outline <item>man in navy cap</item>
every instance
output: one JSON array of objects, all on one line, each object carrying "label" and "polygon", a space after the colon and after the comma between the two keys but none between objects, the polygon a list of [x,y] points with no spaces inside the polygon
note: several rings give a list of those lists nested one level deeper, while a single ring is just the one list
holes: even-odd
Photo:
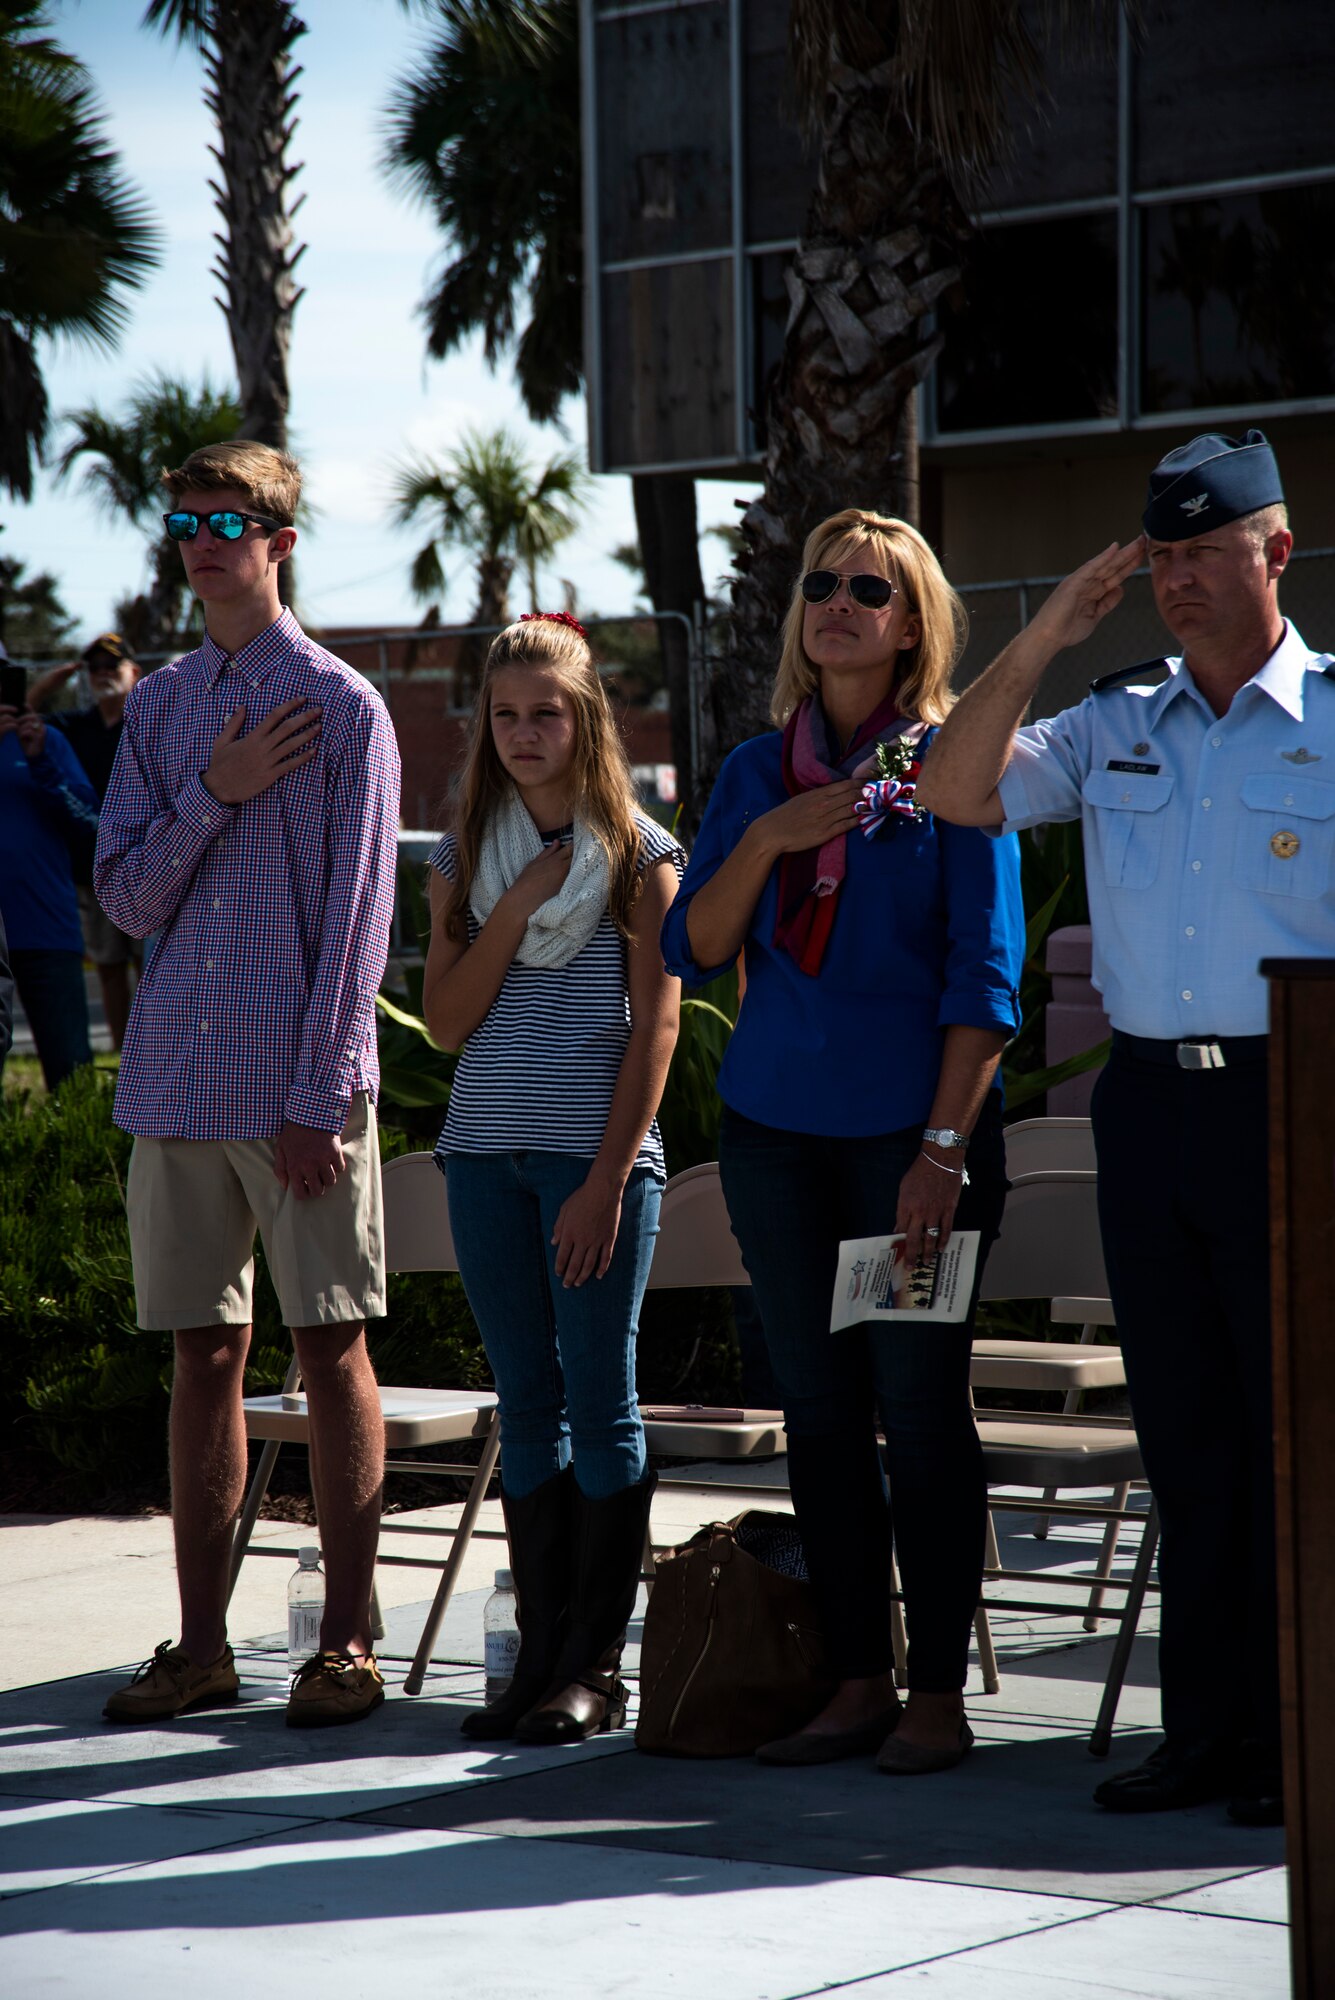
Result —
[{"label": "man in navy cap", "polygon": [[[1276,460],[1262,432],[1237,440],[1209,433],[1168,454],[1152,472],[1142,537],[1109,549],[1067,577],[950,715],[918,785],[918,802],[954,822],[1004,830],[1081,818],[1094,946],[1093,976],[1113,1026],[1113,1050],[1092,1099],[1104,1250],[1138,1434],[1162,1518],[1160,1674],[1165,1741],[1145,1764],[1105,1780],[1094,1797],[1113,1811],[1163,1810],[1223,1796],[1235,1821],[1265,1825],[1281,1819],[1269,1319],[1267,1136],[1267,989],[1257,970],[1262,958],[1335,955],[1335,680],[1280,613],[1277,590],[1292,547]],[[1051,659],[1089,634],[1120,602],[1126,577],[1147,557],[1156,605],[1181,654],[1096,681],[1084,703],[1027,728],[1019,726]]]}]

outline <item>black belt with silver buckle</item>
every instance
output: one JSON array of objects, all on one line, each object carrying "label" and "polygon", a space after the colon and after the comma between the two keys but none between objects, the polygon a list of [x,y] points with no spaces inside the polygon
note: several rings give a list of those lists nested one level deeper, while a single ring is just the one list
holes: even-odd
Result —
[{"label": "black belt with silver buckle", "polygon": [[1144,1038],[1113,1030],[1113,1046],[1140,1060],[1196,1072],[1221,1069],[1266,1060],[1269,1044],[1269,1035],[1222,1037],[1204,1037],[1180,1040]]}]

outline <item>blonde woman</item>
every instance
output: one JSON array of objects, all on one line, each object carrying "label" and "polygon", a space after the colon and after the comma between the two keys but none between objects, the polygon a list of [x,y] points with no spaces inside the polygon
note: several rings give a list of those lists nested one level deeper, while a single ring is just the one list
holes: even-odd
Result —
[{"label": "blonde woman", "polygon": [[[771,713],[781,732],[746,741],[724,763],[662,941],[669,970],[695,984],[745,954],[746,999],[721,1070],[721,1175],[785,1407],[791,1487],[809,1571],[839,1686],[829,1705],[798,1734],[761,1748],[762,1760],[793,1765],[877,1752],[880,1769],[900,1776],[948,1768],[972,1746],[961,1698],[983,1557],[986,1484],[968,1397],[970,1326],[828,1330],[839,1239],[903,1230],[910,1254],[945,1245],[955,1225],[995,1236],[1005,1191],[997,1067],[1003,1043],[1015,1031],[1024,935],[1016,844],[934,821],[913,804],[917,758],[950,704],[949,679],[964,639],[964,613],[927,543],[906,523],[851,508],[821,523],[808,539],[786,624]],[[892,1511],[909,1627],[909,1702],[901,1710],[892,1680],[890,1601]],[[886,1440],[887,1491],[877,1439],[878,1419]]]},{"label": "blonde woman", "polygon": [[636,1587],[652,1489],[635,1392],[634,1345],[665,1175],[656,1115],[678,1029],[679,983],[664,972],[656,943],[683,861],[675,841],[637,809],[623,746],[582,627],[565,614],[535,614],[507,628],[491,644],[477,700],[453,826],[432,856],[432,933],[424,980],[425,1017],[436,1041],[461,1052],[436,1157],[444,1170],[461,1274],[499,1391],[504,1508],[519,1604],[522,1649],[509,1693],[463,1721],[467,1735],[541,1742],[577,1739],[625,1722],[625,1690],[616,1673]]}]

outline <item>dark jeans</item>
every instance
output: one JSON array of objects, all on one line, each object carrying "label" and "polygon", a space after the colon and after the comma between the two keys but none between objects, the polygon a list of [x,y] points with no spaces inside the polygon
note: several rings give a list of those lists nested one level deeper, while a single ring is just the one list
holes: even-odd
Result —
[{"label": "dark jeans", "polygon": [[1099,1206],[1107,1269],[1137,1431],[1162,1520],[1160,1676],[1164,1733],[1177,1743],[1251,1735],[1275,1744],[1279,1731],[1273,1439],[1270,1340],[1267,1064],[1262,1060],[1210,1071],[1189,1071],[1134,1055],[1115,1039],[1111,1058],[1095,1087],[1091,1109],[1099,1166]]},{"label": "dark jeans", "polygon": [[[860,1139],[818,1137],[769,1128],[727,1110],[723,1120],[719,1160],[728,1207],[753,1287],[785,1413],[790,1485],[821,1621],[840,1678],[880,1675],[892,1666],[890,1589],[892,1525],[905,1596],[911,1689],[941,1693],[963,1687],[983,1562],[986,1512],[984,1465],[968,1394],[971,1326],[878,1327],[865,1324],[832,1336],[828,1329],[840,1239],[892,1232],[900,1179],[921,1149],[921,1127]],[[998,1232],[1006,1187],[999,1107],[990,1098],[967,1153],[971,1184],[963,1191],[954,1226],[981,1231],[984,1251]],[[884,1435],[889,1497],[876,1435],[878,1409]]]},{"label": "dark jeans", "polygon": [[491,1364],[500,1404],[502,1479],[512,1499],[528,1494],[574,1461],[575,1479],[586,1498],[601,1499],[641,1483],[646,1465],[644,1432],[635,1391],[635,1352],[639,1313],[658,1230],[662,1186],[649,1168],[633,1168],[623,1193],[620,1224],[609,1270],[569,1289],[556,1274],[552,1233],[561,1205],[587,1180],[590,1159],[534,1149],[493,1154],[450,1153],[445,1162],[451,1225],[461,1276]]},{"label": "dark jeans", "polygon": [[92,1062],[86,992],[81,954],[70,951],[13,950],[9,955],[16,988],[33,1035],[47,1088],[52,1092],[75,1068]]}]

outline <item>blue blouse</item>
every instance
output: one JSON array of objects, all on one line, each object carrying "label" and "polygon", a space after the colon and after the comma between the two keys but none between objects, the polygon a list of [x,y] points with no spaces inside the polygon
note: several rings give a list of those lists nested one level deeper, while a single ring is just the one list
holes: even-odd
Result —
[{"label": "blue blouse", "polygon": [[[1025,937],[1017,840],[954,826],[928,815],[920,822],[897,819],[868,838],[858,829],[847,838],[847,865],[836,917],[818,977],[807,976],[773,939],[778,901],[778,864],[765,883],[745,940],[746,998],[721,1067],[718,1086],[726,1104],[749,1119],[781,1129],[838,1137],[868,1136],[927,1121],[937,1083],[947,1026],[967,1025],[1015,1033]],[[786,799],[779,732],[747,740],[729,755],[719,774],[678,895],[665,920],[661,944],[668,971],[697,986],[727,968],[700,966],[691,952],[686,923],[693,896],[714,875],[752,821]]]}]

